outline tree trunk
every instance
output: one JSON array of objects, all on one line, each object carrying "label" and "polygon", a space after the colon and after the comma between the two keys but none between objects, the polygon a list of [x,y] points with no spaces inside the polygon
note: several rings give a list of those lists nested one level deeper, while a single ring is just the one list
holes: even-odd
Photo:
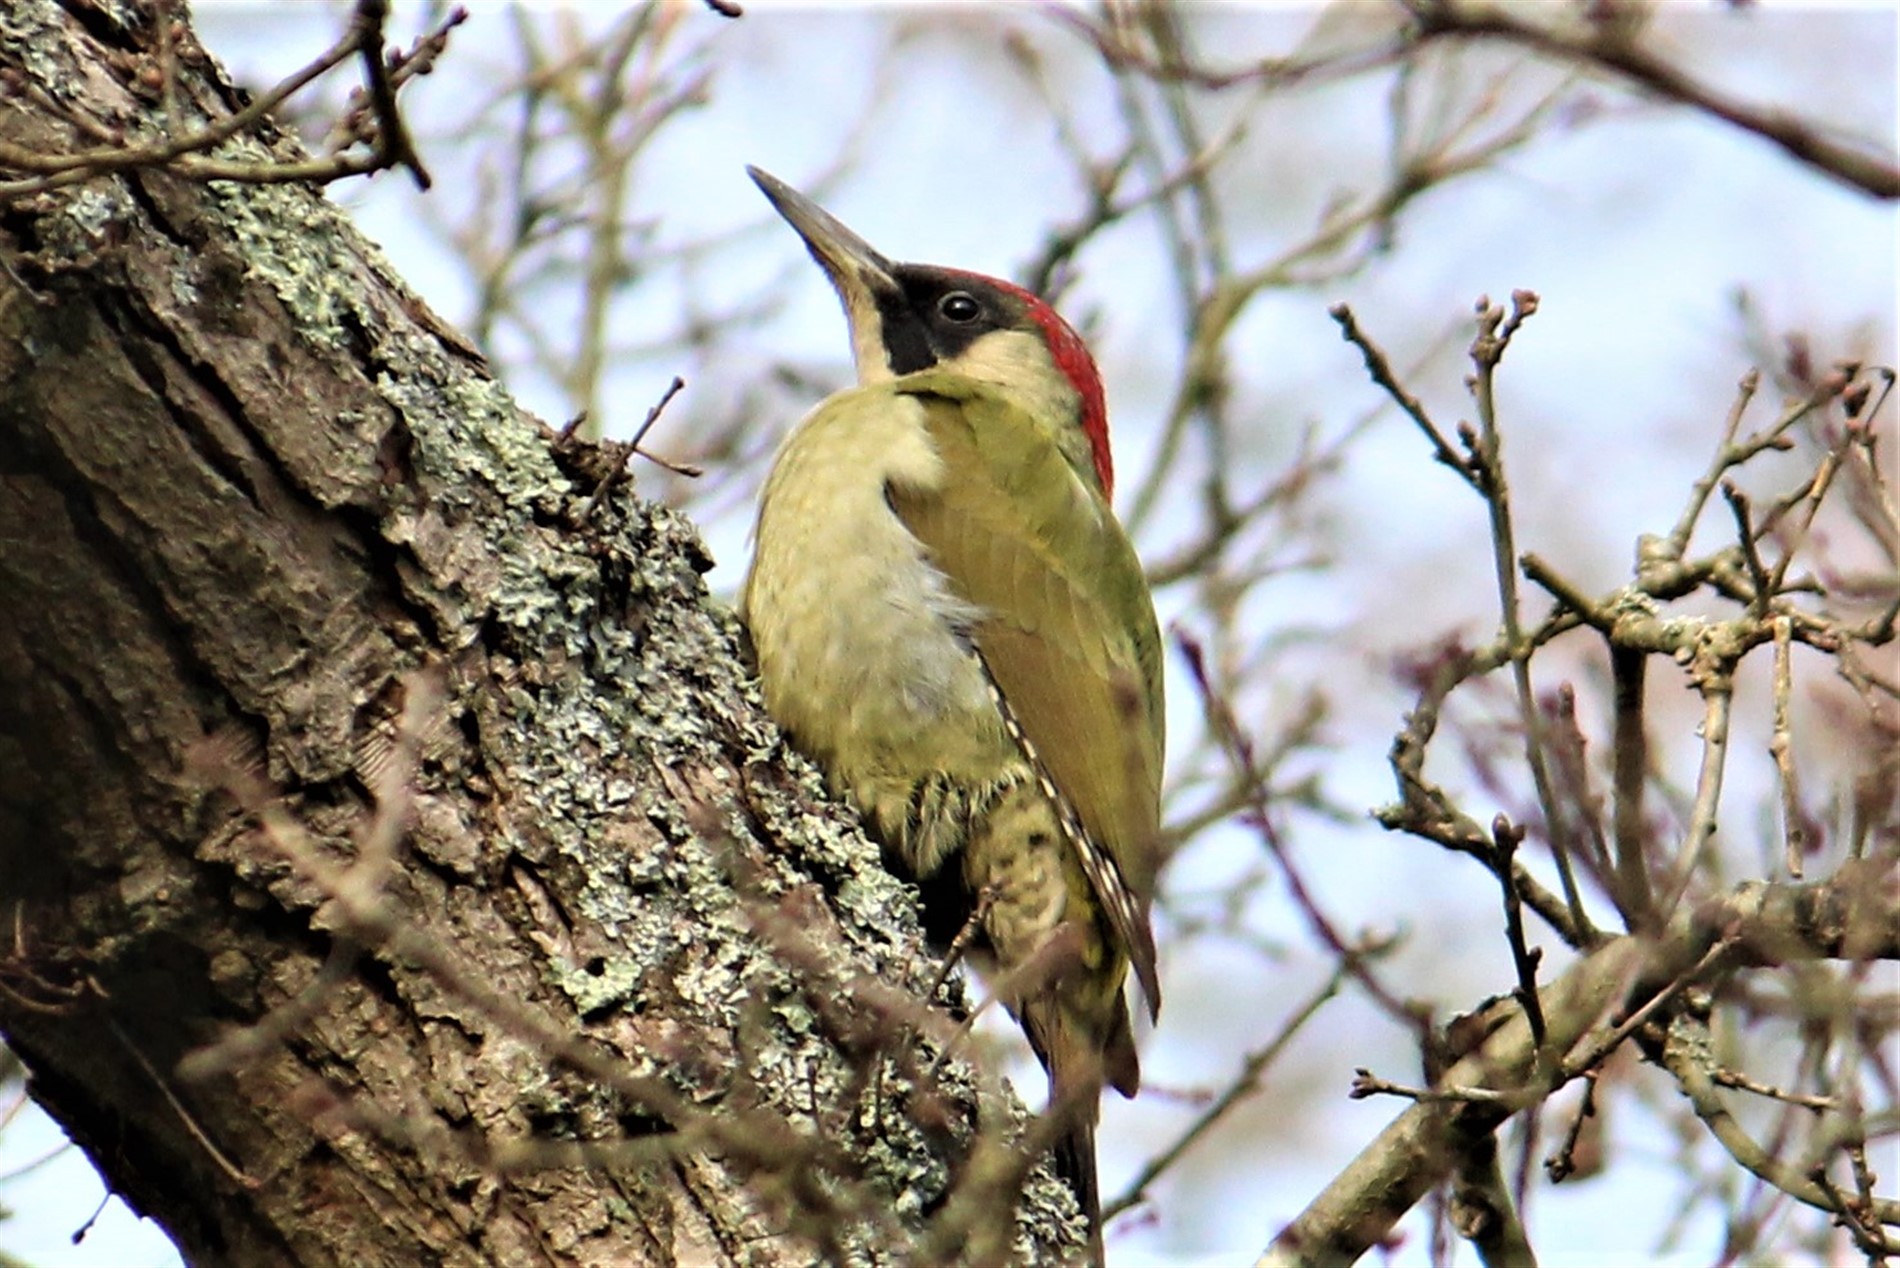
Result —
[{"label": "tree trunk", "polygon": [[[922,1004],[937,965],[918,940],[911,900],[762,716],[731,617],[704,593],[705,554],[689,525],[611,480],[619,455],[563,441],[514,406],[473,350],[411,294],[323,195],[297,185],[196,181],[154,164],[0,202],[0,1031],[32,1070],[33,1090],[134,1207],[164,1224],[191,1263],[257,1265],[804,1263],[859,1253],[875,1263],[904,1257],[932,1210],[951,1216],[975,1200],[978,1087],[958,1062],[929,1071],[945,1015]],[[0,12],[0,142],[44,154],[155,138],[164,75],[150,6],[21,0]],[[961,1216],[970,1255],[1050,1261],[1080,1245],[1065,1194],[1042,1176],[1014,1215]],[[175,38],[174,131],[229,115],[239,99],[181,26]],[[267,162],[300,155],[267,125],[218,148],[219,157]],[[1015,1130],[1013,1102],[984,1098],[985,1127]]]}]

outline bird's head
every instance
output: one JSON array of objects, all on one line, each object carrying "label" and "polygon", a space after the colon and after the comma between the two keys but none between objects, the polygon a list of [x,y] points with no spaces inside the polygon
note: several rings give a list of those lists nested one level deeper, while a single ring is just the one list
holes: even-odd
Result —
[{"label": "bird's head", "polygon": [[1058,446],[1068,453],[1079,436],[1104,497],[1112,495],[1113,477],[1103,390],[1096,364],[1078,333],[1040,297],[1011,283],[962,270],[892,262],[812,200],[755,166],[747,170],[782,216],[797,230],[838,291],[847,315],[859,382],[867,384],[935,367],[1008,388],[1037,416],[1054,421]]}]

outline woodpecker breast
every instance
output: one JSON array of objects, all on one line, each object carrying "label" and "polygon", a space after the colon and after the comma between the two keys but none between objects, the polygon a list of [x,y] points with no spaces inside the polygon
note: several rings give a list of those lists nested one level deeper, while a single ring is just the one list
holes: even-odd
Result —
[{"label": "woodpecker breast", "polygon": [[1010,778],[1022,762],[996,713],[987,680],[967,636],[982,612],[958,597],[890,507],[886,491],[893,486],[935,489],[946,475],[925,431],[922,405],[888,381],[839,393],[804,419],[786,440],[765,488],[756,529],[756,555],[741,599],[758,658],[769,709],[802,748],[828,770],[834,785],[853,794],[885,841],[909,847],[905,861],[920,878],[934,873],[958,842],[930,825],[968,816],[971,807],[943,805],[915,833],[906,821],[921,772],[937,772],[936,786],[966,799]]}]

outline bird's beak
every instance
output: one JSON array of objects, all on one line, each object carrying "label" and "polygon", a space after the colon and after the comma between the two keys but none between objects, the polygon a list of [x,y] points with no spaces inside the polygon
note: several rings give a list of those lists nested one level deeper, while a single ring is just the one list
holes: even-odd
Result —
[{"label": "bird's beak", "polygon": [[811,254],[829,276],[842,301],[850,327],[859,377],[864,382],[890,375],[882,339],[879,298],[901,295],[893,264],[866,241],[809,198],[757,167],[747,166],[747,172],[786,221],[801,235]]}]

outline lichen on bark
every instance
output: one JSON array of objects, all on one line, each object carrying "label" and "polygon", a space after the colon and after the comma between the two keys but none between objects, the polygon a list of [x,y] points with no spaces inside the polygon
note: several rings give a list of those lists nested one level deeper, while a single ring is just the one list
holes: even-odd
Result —
[{"label": "lichen on bark", "polygon": [[[34,1071],[35,1091],[136,1207],[159,1218],[194,1261],[242,1263],[807,1262],[816,1253],[890,1262],[942,1197],[978,1127],[978,1087],[958,1060],[926,1072],[947,1025],[921,1002],[938,967],[920,941],[909,895],[763,715],[734,618],[705,592],[706,551],[689,525],[516,407],[483,363],[319,193],[132,170],[49,192],[0,211],[0,697],[0,894],[15,942],[0,1026]],[[136,84],[154,7],[129,4],[105,33],[49,2],[0,14],[0,66],[39,88],[0,111],[0,140],[54,150],[82,143],[74,111],[99,124],[143,117]],[[1059,1188],[1047,1180],[1015,1233],[1027,1259],[1076,1246]],[[234,94],[187,48],[176,99],[198,121],[228,109]],[[401,849],[367,897],[346,890],[388,815],[402,816]],[[611,1087],[535,1037],[540,1026],[613,1066]],[[227,142],[230,152],[283,157],[295,146],[270,134]],[[987,1097],[982,1127],[1014,1131],[1020,1108]],[[440,699],[412,733],[399,720],[425,686]],[[538,1147],[595,1145],[524,1166]]]}]

